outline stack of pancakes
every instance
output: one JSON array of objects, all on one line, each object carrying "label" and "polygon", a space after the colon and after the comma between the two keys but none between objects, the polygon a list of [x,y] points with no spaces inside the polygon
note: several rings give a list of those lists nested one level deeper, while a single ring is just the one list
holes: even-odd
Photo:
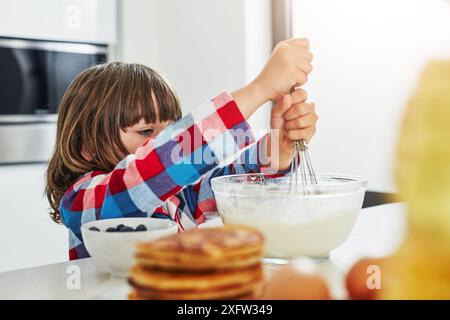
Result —
[{"label": "stack of pancakes", "polygon": [[150,242],[137,245],[136,265],[131,268],[129,282],[134,290],[129,294],[129,299],[167,299],[174,300],[217,299],[252,298],[259,293],[262,288],[263,278],[262,259],[264,241],[263,236],[256,230],[243,226],[227,226],[220,228],[196,229]]}]

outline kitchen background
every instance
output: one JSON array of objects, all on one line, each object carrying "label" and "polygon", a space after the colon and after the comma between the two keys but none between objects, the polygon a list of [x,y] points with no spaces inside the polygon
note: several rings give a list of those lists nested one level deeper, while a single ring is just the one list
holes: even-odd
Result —
[{"label": "kitchen background", "polygon": [[[46,80],[48,86],[62,86],[77,70],[97,61],[114,60],[143,63],[157,69],[170,80],[181,98],[184,112],[188,112],[201,102],[224,89],[233,90],[253,79],[269,56],[275,42],[287,35],[309,37],[314,55],[314,71],[307,86],[311,100],[317,103],[320,120],[317,133],[309,148],[317,171],[360,175],[369,179],[369,191],[396,192],[392,173],[398,134],[404,109],[424,64],[433,58],[450,58],[450,1],[444,0],[195,0],[0,0],[0,214],[2,218],[0,237],[0,272],[67,260],[67,233],[64,227],[54,224],[47,215],[48,205],[43,195],[46,160],[51,151],[55,129],[53,108],[62,89],[41,96],[40,90],[48,90],[29,74],[30,65],[19,60],[39,53],[47,59],[39,65],[53,65],[52,80]],[[252,118],[255,128],[268,128],[269,104]],[[22,105],[26,96],[37,105]]]}]

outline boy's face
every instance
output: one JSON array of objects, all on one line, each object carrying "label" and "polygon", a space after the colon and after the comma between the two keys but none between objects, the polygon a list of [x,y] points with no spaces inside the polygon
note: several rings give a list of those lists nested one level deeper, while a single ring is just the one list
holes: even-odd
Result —
[{"label": "boy's face", "polygon": [[120,131],[121,140],[126,149],[129,154],[134,154],[137,148],[141,146],[148,138],[153,137],[157,135],[173,121],[169,121],[161,122],[158,120],[154,123],[145,123],[145,119],[141,119],[138,123],[132,126],[126,128]]},{"label": "boy's face", "polygon": [[[141,119],[138,123],[128,127],[120,131],[121,140],[126,149],[129,154],[134,154],[137,148],[141,146],[145,141],[152,137],[156,136],[173,121],[159,122],[159,109],[157,106],[155,109],[157,122],[153,123],[146,123],[144,119]],[[154,95],[152,94],[154,104],[157,105],[157,103]]]}]

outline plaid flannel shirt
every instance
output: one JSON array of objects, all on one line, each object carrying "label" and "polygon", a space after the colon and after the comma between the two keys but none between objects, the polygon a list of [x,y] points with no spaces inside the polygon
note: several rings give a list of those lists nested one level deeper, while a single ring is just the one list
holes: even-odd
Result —
[{"label": "plaid flannel shirt", "polygon": [[[62,220],[69,230],[69,258],[73,260],[90,256],[84,246],[80,228],[82,224],[95,220],[124,217],[149,217],[169,219],[177,222],[180,230],[188,230],[204,222],[211,216],[218,216],[210,181],[213,177],[239,173],[261,172],[262,162],[258,155],[262,140],[256,143],[252,129],[241,113],[230,94],[224,92],[166,128],[156,137],[149,140],[134,153],[129,155],[119,163],[112,172],[95,171],[85,174],[71,187],[67,190],[62,199],[60,209]],[[233,163],[223,166],[224,161],[252,144]],[[180,151],[180,159],[173,161],[175,148]]]}]

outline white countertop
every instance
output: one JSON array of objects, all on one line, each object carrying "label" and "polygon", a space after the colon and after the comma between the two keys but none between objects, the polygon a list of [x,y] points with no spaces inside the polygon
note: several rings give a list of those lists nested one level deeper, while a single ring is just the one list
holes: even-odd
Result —
[{"label": "white countertop", "polygon": [[[0,299],[125,299],[130,289],[125,279],[115,278],[111,276],[103,269],[95,264],[91,258],[74,261],[48,265],[15,271],[0,273]],[[318,264],[320,269],[328,280],[334,298],[345,298],[345,292],[342,283],[345,272],[358,259],[365,256],[381,256],[390,254],[396,250],[404,238],[406,231],[405,204],[397,203],[363,209],[349,238],[343,245],[331,252],[329,261]],[[267,266],[269,272],[273,267]]]}]

